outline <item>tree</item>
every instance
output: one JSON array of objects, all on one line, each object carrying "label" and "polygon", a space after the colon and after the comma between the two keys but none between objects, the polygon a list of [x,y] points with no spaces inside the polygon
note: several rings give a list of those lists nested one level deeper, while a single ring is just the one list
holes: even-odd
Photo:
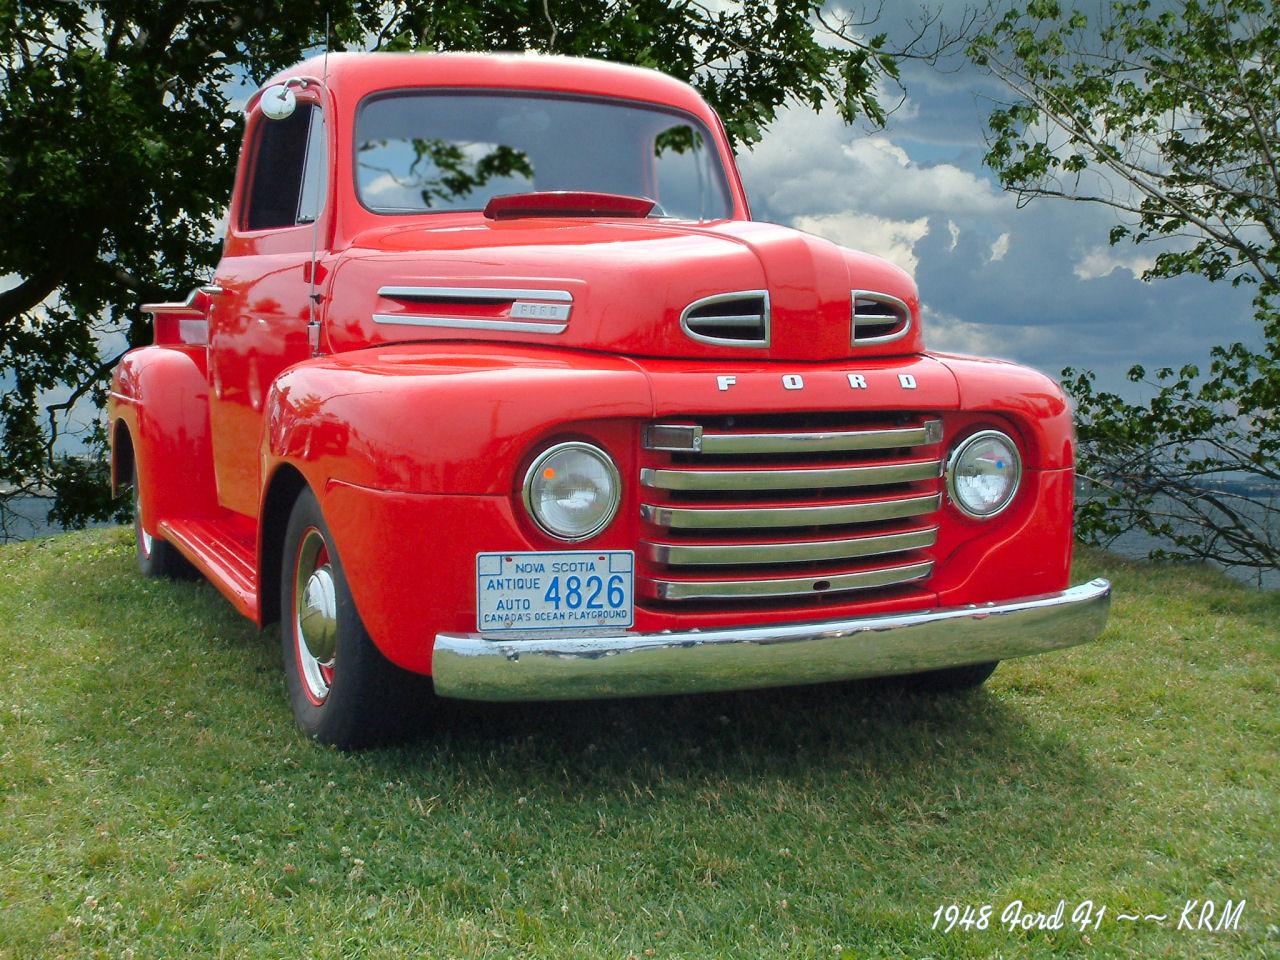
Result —
[{"label": "tree", "polygon": [[1134,526],[1162,540],[1155,554],[1259,568],[1280,565],[1280,201],[1280,18],[1274,0],[1182,0],[1157,6],[1144,0],[1111,2],[1094,21],[1051,0],[1038,0],[1006,14],[970,46],[970,55],[1010,89],[1015,98],[990,114],[987,162],[1020,201],[1046,197],[1103,204],[1119,216],[1109,241],[1152,245],[1158,252],[1144,280],[1198,273],[1210,280],[1252,285],[1260,345],[1221,344],[1213,348],[1205,371],[1190,361],[1178,370],[1131,368],[1129,379],[1146,385],[1151,400],[1139,404],[1096,389],[1093,374],[1067,368],[1062,375],[1078,406],[1081,469],[1101,490],[1078,514],[1078,529],[1089,540],[1105,542]]},{"label": "tree", "polygon": [[876,89],[896,81],[900,57],[931,58],[960,39],[925,11],[916,36],[900,49],[864,32],[870,21],[818,20],[821,0],[720,6],[689,0],[584,0],[571,4],[546,0],[452,0],[434,3],[295,0],[286,9],[234,0],[84,0],[0,0],[0,207],[6,228],[0,232],[0,477],[0,538],[7,504],[16,495],[53,490],[53,519],[72,525],[128,509],[108,497],[100,417],[107,377],[124,348],[149,341],[149,330],[138,304],[184,292],[215,265],[219,244],[214,228],[229,196],[243,120],[231,101],[237,82],[259,83],[322,42],[326,17],[331,18],[332,48],[535,50],[589,56],[655,67],[693,83],[720,112],[734,141],[750,144],[786,102],[835,107],[845,119],[885,119]]}]

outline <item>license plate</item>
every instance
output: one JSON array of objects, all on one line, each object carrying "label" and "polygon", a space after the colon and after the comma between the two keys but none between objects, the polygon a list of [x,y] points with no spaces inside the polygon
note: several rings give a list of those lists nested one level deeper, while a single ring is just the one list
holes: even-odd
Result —
[{"label": "license plate", "polygon": [[482,633],[513,631],[560,631],[629,628],[634,620],[634,553],[630,551],[567,551],[555,552],[481,553],[476,556],[477,588],[477,628]]}]

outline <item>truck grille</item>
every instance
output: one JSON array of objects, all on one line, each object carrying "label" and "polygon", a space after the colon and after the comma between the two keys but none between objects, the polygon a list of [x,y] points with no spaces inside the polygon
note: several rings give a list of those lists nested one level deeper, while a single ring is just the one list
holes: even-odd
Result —
[{"label": "truck grille", "polygon": [[658,602],[795,601],[821,602],[827,596],[920,583],[931,575],[938,528],[934,516],[941,505],[941,420],[919,414],[843,414],[671,419],[645,427],[640,475],[642,532],[638,586],[642,594]]}]

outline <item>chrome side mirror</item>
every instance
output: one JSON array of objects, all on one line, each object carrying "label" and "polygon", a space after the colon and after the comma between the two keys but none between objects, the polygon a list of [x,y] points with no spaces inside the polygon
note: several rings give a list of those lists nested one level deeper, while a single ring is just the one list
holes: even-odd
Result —
[{"label": "chrome side mirror", "polygon": [[270,120],[280,120],[285,119],[292,115],[296,108],[296,97],[292,89],[286,84],[276,84],[263,91],[259,101],[259,106],[263,114]]}]

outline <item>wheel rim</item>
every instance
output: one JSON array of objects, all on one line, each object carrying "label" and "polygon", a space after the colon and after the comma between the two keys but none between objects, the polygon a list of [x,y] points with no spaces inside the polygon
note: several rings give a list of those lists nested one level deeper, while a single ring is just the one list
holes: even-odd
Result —
[{"label": "wheel rim", "polygon": [[322,533],[316,527],[310,527],[302,535],[295,563],[293,594],[293,636],[297,662],[305,693],[313,704],[320,705],[326,700],[333,681],[337,639],[336,586],[329,552]]},{"label": "wheel rim", "polygon": [[133,485],[134,497],[134,513],[137,542],[138,548],[144,558],[150,558],[153,546],[153,537],[144,528],[141,517],[141,506],[139,485],[136,478]]}]

